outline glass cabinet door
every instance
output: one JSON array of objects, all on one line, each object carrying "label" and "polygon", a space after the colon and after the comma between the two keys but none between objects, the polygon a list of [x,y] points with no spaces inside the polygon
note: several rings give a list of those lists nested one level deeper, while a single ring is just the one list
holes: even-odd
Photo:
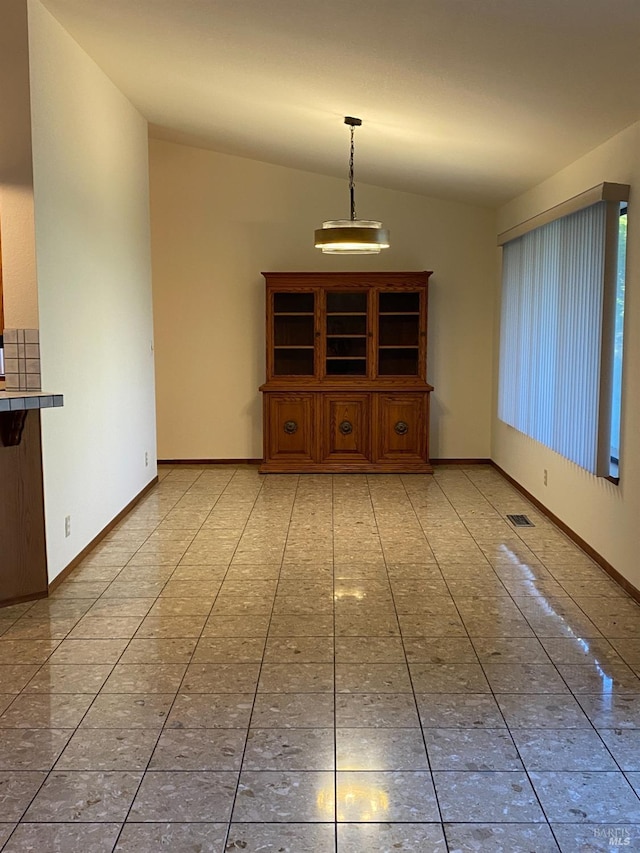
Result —
[{"label": "glass cabinet door", "polygon": [[380,291],[378,295],[378,359],[377,370],[379,376],[420,376],[420,341],[421,295],[419,291],[388,292]]},{"label": "glass cabinet door", "polygon": [[289,292],[283,291],[273,293],[273,373],[277,376],[313,376],[315,371],[315,292]]},{"label": "glass cabinet door", "polygon": [[328,291],[326,294],[325,331],[326,351],[325,356],[325,372],[327,376],[367,376],[368,368],[367,360],[368,340],[368,295],[366,291]]}]

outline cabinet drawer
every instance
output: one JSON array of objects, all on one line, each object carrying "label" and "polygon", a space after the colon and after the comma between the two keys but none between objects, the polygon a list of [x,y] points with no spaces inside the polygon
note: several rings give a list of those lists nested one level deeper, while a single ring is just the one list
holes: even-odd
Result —
[{"label": "cabinet drawer", "polygon": [[376,394],[376,461],[390,461],[419,462],[428,460],[427,447],[427,394]]},{"label": "cabinet drawer", "polygon": [[298,462],[313,462],[317,457],[315,450],[314,407],[314,395],[310,393],[300,393],[296,394],[265,394],[265,455],[267,460],[288,460]]},{"label": "cabinet drawer", "polygon": [[337,393],[321,395],[322,415],[322,460],[335,462],[370,461],[370,398],[368,394],[346,394]]}]

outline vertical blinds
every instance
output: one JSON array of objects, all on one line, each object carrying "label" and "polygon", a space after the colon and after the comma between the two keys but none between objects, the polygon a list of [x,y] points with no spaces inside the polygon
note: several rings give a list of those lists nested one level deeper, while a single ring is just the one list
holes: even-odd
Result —
[{"label": "vertical blinds", "polygon": [[500,419],[593,473],[609,474],[599,469],[599,448],[609,440],[601,434],[607,423],[601,399],[609,383],[602,383],[603,345],[603,306],[606,300],[606,263],[608,203],[603,201],[551,222],[504,244],[498,415]]}]

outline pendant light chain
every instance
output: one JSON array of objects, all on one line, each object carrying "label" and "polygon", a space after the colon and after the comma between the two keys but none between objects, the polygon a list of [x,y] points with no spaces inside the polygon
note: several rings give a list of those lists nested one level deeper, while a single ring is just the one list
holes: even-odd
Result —
[{"label": "pendant light chain", "polygon": [[383,249],[389,248],[389,230],[382,228],[382,223],[376,220],[359,220],[356,214],[354,168],[355,140],[355,128],[362,125],[362,119],[346,115],[343,122],[350,127],[349,180],[350,208],[350,219],[325,220],[321,229],[316,229],[314,246],[324,253],[333,254],[377,254]]},{"label": "pendant light chain", "polygon": [[350,135],[351,139],[350,148],[349,171],[350,208],[350,217],[351,221],[355,221],[357,218],[356,214],[355,201],[354,165],[354,154],[355,146],[354,142],[355,132],[355,128],[352,124],[350,127]]}]

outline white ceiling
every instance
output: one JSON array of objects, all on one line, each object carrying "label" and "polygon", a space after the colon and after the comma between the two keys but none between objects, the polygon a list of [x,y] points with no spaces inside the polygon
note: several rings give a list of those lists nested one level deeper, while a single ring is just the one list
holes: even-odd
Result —
[{"label": "white ceiling", "polygon": [[364,125],[356,131],[356,180],[419,193],[489,205],[502,203],[543,179],[640,118],[640,0],[43,0],[45,5],[152,124],[152,135],[187,141],[216,150],[331,175],[346,176],[349,140],[344,115],[361,116]]}]

